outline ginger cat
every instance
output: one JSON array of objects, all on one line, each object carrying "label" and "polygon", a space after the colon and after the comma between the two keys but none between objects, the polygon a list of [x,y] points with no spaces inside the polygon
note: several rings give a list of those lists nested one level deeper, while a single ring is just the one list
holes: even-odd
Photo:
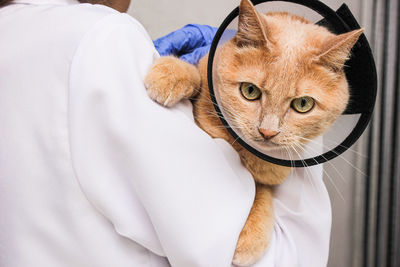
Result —
[{"label": "ginger cat", "polygon": [[[339,35],[332,34],[325,28],[314,24],[303,18],[286,13],[273,13],[259,14],[249,0],[241,0],[240,7],[238,31],[233,39],[218,48],[215,59],[216,69],[215,74],[218,82],[214,86],[219,93],[224,109],[234,116],[234,127],[238,127],[246,138],[260,143],[268,149],[286,148],[287,149],[300,148],[309,140],[321,135],[345,110],[349,97],[348,85],[343,68],[352,48],[362,33],[362,29]],[[240,156],[243,163],[253,176],[256,182],[256,194],[253,206],[238,240],[233,263],[240,266],[247,266],[256,262],[267,249],[274,222],[272,186],[279,184],[287,177],[291,169],[263,161],[249,152],[236,142],[223,126],[215,111],[210,98],[207,82],[207,55],[199,63],[197,67],[173,57],[162,57],[157,60],[144,81],[150,97],[162,105],[171,106],[185,98],[193,99],[194,115],[197,124],[213,138],[222,138],[231,143]]]}]

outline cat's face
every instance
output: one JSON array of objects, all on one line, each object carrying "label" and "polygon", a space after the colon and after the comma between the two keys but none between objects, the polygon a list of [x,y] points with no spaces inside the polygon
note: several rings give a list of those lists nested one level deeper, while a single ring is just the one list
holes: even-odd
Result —
[{"label": "cat's face", "polygon": [[303,144],[321,134],[340,116],[345,109],[349,98],[348,85],[343,70],[343,65],[349,54],[350,50],[361,34],[362,30],[340,35],[334,35],[324,28],[315,25],[301,18],[284,13],[258,14],[248,0],[243,0],[240,7],[239,24],[239,29],[236,37],[221,48],[216,59],[216,86],[223,106],[232,119],[232,127],[240,131],[245,138],[258,142],[267,149],[273,149],[285,146],[289,147]]}]

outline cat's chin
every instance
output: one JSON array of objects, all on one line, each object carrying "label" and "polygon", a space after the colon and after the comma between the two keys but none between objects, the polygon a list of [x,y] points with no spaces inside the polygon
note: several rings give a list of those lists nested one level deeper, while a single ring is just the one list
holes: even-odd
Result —
[{"label": "cat's chin", "polygon": [[263,140],[259,141],[255,141],[258,145],[261,148],[265,151],[280,151],[284,149],[284,146],[280,145],[268,140]]}]

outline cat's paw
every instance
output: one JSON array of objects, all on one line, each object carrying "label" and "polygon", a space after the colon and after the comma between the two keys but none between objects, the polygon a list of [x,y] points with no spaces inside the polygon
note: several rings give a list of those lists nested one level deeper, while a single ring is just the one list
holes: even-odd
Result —
[{"label": "cat's paw", "polygon": [[262,257],[268,246],[269,240],[269,235],[267,238],[264,234],[257,232],[253,234],[243,233],[240,236],[237,244],[235,253],[233,259],[233,264],[237,266],[248,266],[252,265],[258,261]]},{"label": "cat's paw", "polygon": [[159,57],[145,78],[145,84],[149,96],[155,101],[165,106],[171,107],[184,98],[193,97],[200,87],[200,73],[196,67],[175,57],[169,56],[165,57]]}]

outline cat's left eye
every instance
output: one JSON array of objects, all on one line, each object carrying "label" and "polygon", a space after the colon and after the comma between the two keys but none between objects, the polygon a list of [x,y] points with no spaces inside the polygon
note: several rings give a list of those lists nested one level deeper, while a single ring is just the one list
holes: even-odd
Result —
[{"label": "cat's left eye", "polygon": [[291,105],[291,107],[296,111],[300,113],[305,113],[309,111],[313,108],[315,104],[315,100],[312,97],[306,96],[298,98],[292,100]]},{"label": "cat's left eye", "polygon": [[240,89],[242,96],[248,100],[255,100],[259,99],[261,95],[261,91],[258,87],[251,83],[243,82],[240,85]]}]

